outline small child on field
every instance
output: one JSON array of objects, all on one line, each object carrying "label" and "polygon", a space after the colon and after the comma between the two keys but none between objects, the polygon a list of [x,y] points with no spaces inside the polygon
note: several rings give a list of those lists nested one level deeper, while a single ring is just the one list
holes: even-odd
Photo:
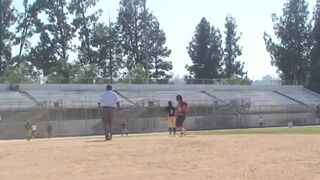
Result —
[{"label": "small child on field", "polygon": [[128,135],[128,131],[125,123],[121,123],[123,124],[120,126],[122,126],[121,135],[123,136],[125,133],[127,137]]}]

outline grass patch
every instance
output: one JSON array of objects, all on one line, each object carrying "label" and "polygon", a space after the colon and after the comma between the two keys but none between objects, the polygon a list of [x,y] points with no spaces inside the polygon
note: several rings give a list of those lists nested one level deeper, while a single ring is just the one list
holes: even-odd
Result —
[{"label": "grass patch", "polygon": [[249,134],[320,134],[320,126],[308,126],[304,127],[294,127],[290,128],[286,127],[266,128],[261,128],[243,129],[223,130],[202,131],[189,132],[188,134],[201,135],[230,135]]}]

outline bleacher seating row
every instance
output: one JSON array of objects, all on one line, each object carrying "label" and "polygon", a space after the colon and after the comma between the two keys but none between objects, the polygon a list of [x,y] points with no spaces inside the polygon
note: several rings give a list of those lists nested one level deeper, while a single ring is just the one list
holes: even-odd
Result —
[{"label": "bleacher seating row", "polygon": [[[216,103],[219,100],[228,102],[234,99],[245,99],[250,101],[251,105],[260,106],[296,105],[302,102],[305,104],[320,104],[320,95],[304,88],[300,86],[286,86],[272,87],[266,86],[265,88],[252,86],[221,86],[195,85],[181,86],[165,85],[161,86],[157,85],[153,86],[154,85],[115,85],[114,88],[117,92],[121,94],[120,99],[123,106],[134,106],[133,102],[142,106],[153,105],[166,106],[169,100],[175,102],[175,98],[177,94],[181,95],[192,105],[208,105]],[[46,104],[50,107],[58,103],[64,107],[88,107],[95,106],[100,93],[104,90],[104,85],[87,85],[87,89],[85,85],[74,85],[73,89],[71,85],[66,85],[66,89],[61,85],[31,85],[20,85],[20,89],[28,93],[32,98],[32,99],[19,92],[4,90],[3,85],[0,85],[0,108],[18,108],[33,107],[40,104]],[[275,91],[283,93],[292,98],[288,98],[287,97],[275,92]],[[293,98],[300,101],[294,101],[291,99]]]}]

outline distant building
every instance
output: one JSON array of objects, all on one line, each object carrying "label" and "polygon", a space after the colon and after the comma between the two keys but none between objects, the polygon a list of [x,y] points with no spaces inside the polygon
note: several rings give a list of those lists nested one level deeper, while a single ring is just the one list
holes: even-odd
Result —
[{"label": "distant building", "polygon": [[272,76],[268,74],[269,75],[265,75],[264,78],[263,76],[261,80],[257,80],[253,82],[253,85],[271,85],[269,86],[273,85],[271,86],[277,85],[281,85],[281,80],[279,78],[273,77]]}]

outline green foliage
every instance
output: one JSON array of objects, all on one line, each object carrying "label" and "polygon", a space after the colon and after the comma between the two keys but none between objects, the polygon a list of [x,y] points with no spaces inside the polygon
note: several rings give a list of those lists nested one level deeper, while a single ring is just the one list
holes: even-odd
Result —
[{"label": "green foliage", "polygon": [[126,83],[143,84],[147,82],[148,78],[147,72],[146,71],[142,65],[137,65],[137,66],[128,72],[124,77],[122,81],[125,83]]},{"label": "green foliage", "polygon": [[[30,1],[26,0],[20,1],[24,8],[22,12],[17,13],[11,6],[12,0],[2,0],[2,10],[0,14],[5,16],[4,21],[0,21],[5,26],[0,26],[1,34],[5,29],[5,34],[0,37],[5,39],[7,44],[0,43],[0,52],[4,52],[2,47],[6,46],[9,51],[4,53],[6,60],[0,54],[0,76],[4,68],[9,64],[18,66],[26,60],[32,69],[37,69],[42,70],[44,76],[48,77],[48,83],[65,83],[72,82],[70,78],[75,74],[83,79],[84,74],[101,78],[102,79],[108,78],[111,82],[126,70],[130,71],[139,65],[142,65],[147,77],[162,78],[169,78],[168,71],[172,70],[172,63],[165,60],[170,55],[171,51],[165,46],[166,40],[165,34],[156,18],[152,15],[146,7],[146,0],[121,0],[120,5],[117,23],[110,23],[106,25],[97,22],[102,12],[99,8],[96,12],[91,11],[95,7],[98,0],[38,0]],[[78,54],[77,68],[83,70],[68,72],[62,68],[72,69],[71,65],[66,62],[69,60],[69,53],[76,50]],[[19,46],[18,54],[11,60],[11,45]],[[12,44],[13,33],[9,31],[10,26],[17,20],[16,27],[16,35]],[[80,45],[76,46],[72,42],[76,36],[80,41]],[[30,39],[39,38],[37,44],[31,45]],[[83,83],[94,83],[91,81],[85,81],[79,80]]]},{"label": "green foliage", "polygon": [[166,72],[172,69],[172,66],[170,62],[166,62],[163,58],[165,58],[169,56],[171,52],[164,44],[166,43],[165,35],[160,28],[158,20],[152,15],[146,7],[146,0],[121,0],[120,5],[118,17],[118,25],[119,29],[120,37],[122,41],[122,46],[124,54],[125,62],[125,66],[130,72],[133,68],[138,65],[142,65],[147,72],[148,75],[150,75],[151,70],[155,69],[154,73],[150,76],[157,78],[167,77]]},{"label": "green foliage", "polygon": [[75,19],[74,17],[72,24],[74,28],[74,32],[76,29],[78,32],[78,37],[80,41],[80,46],[78,46],[78,53],[79,51],[78,57],[80,64],[84,65],[91,64],[95,64],[97,63],[95,59],[93,48],[93,42],[92,42],[94,26],[97,22],[99,17],[101,16],[102,10],[100,9],[97,11],[89,15],[87,15],[89,10],[96,5],[96,4],[98,0],[71,0],[71,1],[68,8],[70,12],[70,13],[75,15]]},{"label": "green foliage", "polygon": [[12,54],[12,50],[11,48],[13,44],[13,41],[15,36],[13,32],[12,33],[10,29],[15,23],[17,18],[16,15],[16,11],[14,7],[12,5],[12,0],[2,0],[0,6],[0,76],[2,75],[7,68],[8,65],[12,64],[11,59]]},{"label": "green foliage", "polygon": [[307,85],[308,85],[309,88],[319,93],[320,93],[320,4],[316,4],[318,5],[315,10],[314,19],[314,26],[311,36],[312,34],[312,45],[311,54],[310,77]]},{"label": "green foliage", "polygon": [[102,70],[101,74],[100,74],[102,78],[109,78],[111,83],[116,76],[117,78],[119,74],[119,70],[123,67],[124,62],[123,61],[123,51],[121,48],[121,42],[119,41],[119,37],[118,30],[115,24],[113,23],[108,24],[110,25],[101,24],[103,23],[98,23],[95,27],[93,37],[93,45],[97,50],[95,51],[97,59],[97,63],[98,67]]},{"label": "green foliage", "polygon": [[200,23],[196,26],[195,34],[188,46],[188,52],[191,59],[194,64],[186,67],[190,74],[196,78],[202,79],[206,79],[219,78],[221,71],[221,62],[223,58],[223,54],[221,45],[222,45],[221,35],[219,30],[214,28],[215,27],[210,27],[210,23],[204,18],[202,18]]},{"label": "green foliage", "polygon": [[144,57],[145,53],[144,49],[145,45],[145,37],[147,25],[146,22],[146,18],[149,14],[145,8],[145,0],[121,0],[120,5],[118,17],[118,22],[122,43],[122,47],[124,50],[126,61],[126,67],[129,71],[139,64],[146,67],[146,63]]},{"label": "green foliage", "polygon": [[221,82],[222,84],[227,85],[251,85],[252,83],[252,82],[246,75],[244,78],[240,78],[236,76],[232,77],[228,79],[223,79]]},{"label": "green foliage", "polygon": [[50,69],[56,64],[58,60],[55,54],[56,47],[50,42],[49,34],[45,32],[41,32],[43,33],[40,33],[40,41],[39,41],[37,46],[32,48],[30,52],[26,58],[37,68],[42,70],[44,75],[47,76],[49,73],[50,75]]},{"label": "green foliage", "polygon": [[[173,67],[171,62],[166,61],[165,58],[169,57],[172,51],[165,46],[166,40],[165,33],[160,29],[160,25],[158,21],[154,18],[154,19],[151,23],[151,27],[148,36],[148,46],[149,56],[151,63],[151,67],[150,64],[148,70],[153,69],[154,69],[154,71],[151,75],[152,78],[160,79],[165,78],[171,78],[171,77],[167,72],[167,71],[172,70]],[[148,74],[150,74],[151,73],[149,71]]]},{"label": "green foliage", "polygon": [[[34,17],[35,29],[37,30],[34,32],[40,36],[40,40],[37,46],[31,48],[28,59],[39,69],[43,69],[44,75],[48,75],[52,66],[56,65],[57,62],[61,59],[68,60],[68,51],[72,50],[72,46],[71,43],[74,36],[74,30],[68,21],[69,15],[67,8],[67,0],[36,0],[32,6],[32,14],[36,14]],[[38,14],[43,13],[45,18],[40,18]]]},{"label": "green foliage", "polygon": [[243,129],[223,130],[207,131],[203,131],[193,132],[190,134],[199,135],[232,135],[251,134],[320,134],[320,130],[319,126],[312,126],[308,127],[301,127],[285,128],[281,127],[271,128],[261,128]]},{"label": "green foliage", "polygon": [[51,69],[50,67],[50,73],[48,76],[47,83],[52,84],[64,84],[71,83],[73,78],[73,67],[69,62],[68,64],[67,60],[62,59],[56,63]]},{"label": "green foliage", "polygon": [[97,79],[98,75],[98,67],[95,65],[91,65],[83,66],[78,64],[73,67],[73,78],[72,83],[81,84],[94,84],[96,79]]},{"label": "green foliage", "polygon": [[[24,12],[19,14],[18,16],[18,20],[16,28],[16,36],[14,44],[19,46],[19,51],[18,55],[14,58],[16,63],[19,64],[23,62],[23,60],[27,54],[30,50],[31,43],[29,39],[32,37],[35,31],[35,21],[37,18],[37,14],[35,8],[34,10],[35,7],[28,3],[28,0],[24,0],[23,2]],[[26,51],[25,52],[25,53],[22,52]]]},{"label": "green foliage", "polygon": [[36,71],[26,62],[22,62],[19,67],[15,66],[9,66],[3,74],[3,76],[1,76],[0,81],[2,83],[16,84],[19,83],[31,83],[38,82],[40,73]]},{"label": "green foliage", "polygon": [[239,36],[238,37],[236,29],[237,27],[236,22],[234,18],[230,15],[229,14],[226,18],[225,29],[226,27],[225,35],[226,33],[225,44],[224,53],[224,57],[223,61],[224,69],[223,77],[226,78],[230,78],[234,76],[237,76],[242,77],[246,75],[248,73],[243,71],[244,65],[244,63],[240,63],[242,62],[236,60],[238,56],[242,56],[242,48],[238,45],[238,41],[240,40],[241,35]]},{"label": "green foliage", "polygon": [[16,67],[8,67],[8,69],[3,73],[2,80],[3,83],[15,84],[16,83],[21,83],[25,81],[26,81],[26,77],[25,79],[23,72],[19,69],[14,68]]},{"label": "green foliage", "polygon": [[311,26],[308,22],[308,18],[309,14],[308,10],[308,6],[305,0],[288,0],[284,5],[282,17],[278,17],[273,13],[272,18],[274,25],[274,32],[279,43],[275,43],[269,34],[265,33],[264,38],[267,48],[267,50],[270,54],[272,59],[271,64],[278,68],[278,72],[282,80],[296,80],[298,79],[304,81],[307,79],[309,64],[311,43],[310,45],[310,32]]}]

